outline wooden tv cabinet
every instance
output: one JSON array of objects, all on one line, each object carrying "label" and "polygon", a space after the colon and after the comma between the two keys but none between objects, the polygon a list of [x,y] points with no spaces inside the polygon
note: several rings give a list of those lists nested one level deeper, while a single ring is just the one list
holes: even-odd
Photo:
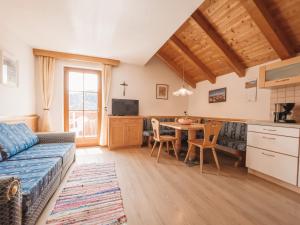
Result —
[{"label": "wooden tv cabinet", "polygon": [[142,143],[143,120],[143,116],[109,116],[108,123],[108,148],[111,149],[123,148],[136,147],[141,147]]}]

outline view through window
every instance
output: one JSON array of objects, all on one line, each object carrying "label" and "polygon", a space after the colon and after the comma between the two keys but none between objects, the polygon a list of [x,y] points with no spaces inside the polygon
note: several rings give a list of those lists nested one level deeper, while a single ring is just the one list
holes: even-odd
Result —
[{"label": "view through window", "polygon": [[65,121],[66,119],[65,129],[71,132],[75,132],[78,142],[82,144],[97,144],[97,139],[99,136],[99,116],[100,93],[99,89],[100,85],[100,80],[99,71],[85,70],[84,69],[66,68],[65,73],[65,90]]}]

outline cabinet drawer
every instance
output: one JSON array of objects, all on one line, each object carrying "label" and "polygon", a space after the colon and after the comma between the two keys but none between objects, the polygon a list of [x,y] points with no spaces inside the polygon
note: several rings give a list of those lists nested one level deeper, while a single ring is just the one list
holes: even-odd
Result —
[{"label": "cabinet drawer", "polygon": [[277,153],[267,151],[248,146],[247,148],[246,163],[247,167],[263,173],[281,180],[294,185],[297,185],[297,169],[298,159],[295,157],[285,155]]},{"label": "cabinet drawer", "polygon": [[135,119],[125,118],[123,119],[111,119],[110,118],[109,123],[113,125],[124,124],[142,124],[142,119]]},{"label": "cabinet drawer", "polygon": [[299,129],[295,128],[278,127],[272,126],[254,125],[250,125],[252,124],[248,125],[248,131],[258,132],[261,133],[265,133],[279,135],[294,137],[299,137]]},{"label": "cabinet drawer", "polygon": [[299,139],[297,138],[292,137],[280,136],[268,134],[258,133],[252,132],[248,132],[247,137],[247,145],[254,147],[260,148],[276,152],[298,157]]}]

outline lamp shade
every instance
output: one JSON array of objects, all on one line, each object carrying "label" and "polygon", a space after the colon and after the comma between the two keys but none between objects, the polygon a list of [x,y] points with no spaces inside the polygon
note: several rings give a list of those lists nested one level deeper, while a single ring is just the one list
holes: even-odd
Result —
[{"label": "lamp shade", "polygon": [[186,87],[181,87],[181,88],[174,92],[173,93],[174,96],[188,96],[193,94],[193,92],[185,88]]}]

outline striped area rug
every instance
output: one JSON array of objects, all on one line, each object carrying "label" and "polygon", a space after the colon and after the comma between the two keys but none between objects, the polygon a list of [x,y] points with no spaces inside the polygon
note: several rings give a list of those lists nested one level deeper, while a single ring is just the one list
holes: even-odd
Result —
[{"label": "striped area rug", "polygon": [[89,164],[77,165],[68,178],[66,183],[46,223],[52,225],[67,225],[71,224],[78,225],[125,225],[127,220],[124,211],[120,188],[119,189],[114,163],[107,163],[103,164]]}]

